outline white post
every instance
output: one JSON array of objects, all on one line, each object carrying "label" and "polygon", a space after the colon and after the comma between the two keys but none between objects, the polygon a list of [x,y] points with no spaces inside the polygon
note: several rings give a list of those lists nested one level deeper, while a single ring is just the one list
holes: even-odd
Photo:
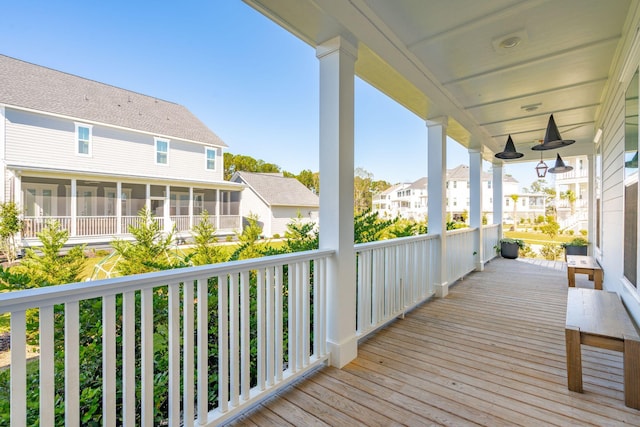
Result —
[{"label": "white post", "polygon": [[193,199],[194,195],[193,191],[193,187],[189,187],[189,203],[188,207],[189,223],[189,230],[192,230],[194,225],[194,203]]},{"label": "white post", "polygon": [[5,109],[4,105],[0,105],[0,187],[2,190],[0,193],[0,203],[3,203],[8,200],[7,188],[6,183],[6,169],[5,162],[6,140],[6,132],[5,128],[6,124],[5,113]]},{"label": "white post", "polygon": [[164,222],[164,231],[168,233],[172,230],[172,226],[170,212],[170,185],[165,185],[164,212],[164,216],[163,214]]},{"label": "white post", "polygon": [[150,184],[146,184],[146,187],[145,192],[146,190],[145,205],[148,210],[152,209],[151,208],[151,193]]},{"label": "white post", "polygon": [[476,149],[470,149],[469,153],[470,173],[469,177],[470,183],[470,224],[471,228],[477,228],[475,245],[474,249],[475,255],[476,271],[483,271],[484,267],[483,240],[482,207],[483,194],[482,171],[482,156],[480,151]]},{"label": "white post", "polygon": [[70,236],[77,236],[77,181],[74,177],[71,181],[71,198],[70,211],[71,217],[70,232]]},{"label": "white post", "polygon": [[122,229],[122,184],[119,180],[116,184],[116,201],[115,199],[116,207],[116,227],[118,235],[124,233]]},{"label": "white post", "polygon": [[13,180],[14,185],[13,192],[13,200],[16,204],[20,212],[24,215],[25,208],[22,189],[21,179],[21,175],[19,171],[13,171],[14,182]]},{"label": "white post", "polygon": [[493,192],[493,223],[501,225],[498,233],[499,237],[502,237],[503,209],[503,167],[501,163],[493,163],[493,186],[492,184]]},{"label": "white post", "polygon": [[590,255],[595,256],[596,232],[596,226],[595,217],[596,213],[595,208],[595,160],[595,156],[592,154],[587,156],[588,168],[588,204],[587,208],[588,216],[588,234],[587,239],[591,242],[588,249]]},{"label": "white post", "polygon": [[220,230],[220,224],[221,206],[220,193],[221,195],[220,189],[216,189],[216,195],[215,216],[215,226],[216,230]]},{"label": "white post", "polygon": [[428,234],[440,234],[439,262],[436,274],[436,297],[445,297],[448,293],[446,237],[446,138],[447,116],[431,120],[427,120],[428,160]]},{"label": "white post", "polygon": [[327,339],[330,352],[330,364],[339,368],[343,367],[357,356],[356,320],[356,284],[353,213],[354,207],[353,195],[354,173],[354,90],[355,62],[357,55],[357,48],[343,37],[338,36],[318,46],[316,52],[320,67],[320,107],[319,111],[320,125],[319,143],[321,192],[320,197],[320,249],[334,249],[337,253],[327,262]]}]

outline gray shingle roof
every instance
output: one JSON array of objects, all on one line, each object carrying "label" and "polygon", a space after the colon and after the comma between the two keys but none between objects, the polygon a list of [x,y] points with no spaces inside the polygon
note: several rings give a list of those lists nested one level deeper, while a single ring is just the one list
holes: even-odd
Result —
[{"label": "gray shingle roof", "polygon": [[112,125],[159,135],[188,140],[225,147],[227,146],[219,137],[183,106],[98,82],[33,64],[9,57],[0,54],[0,104],[29,109],[66,116],[79,120]]},{"label": "gray shingle roof", "polygon": [[245,183],[257,193],[265,202],[271,206],[294,206],[319,207],[319,197],[311,191],[296,179],[283,177],[281,174],[257,173],[245,172],[243,171],[235,173],[231,180],[237,182],[241,181]]}]

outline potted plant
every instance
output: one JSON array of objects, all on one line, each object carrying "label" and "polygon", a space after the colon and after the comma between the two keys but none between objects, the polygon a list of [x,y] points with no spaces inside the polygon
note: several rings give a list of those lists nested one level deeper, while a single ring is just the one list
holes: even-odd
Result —
[{"label": "potted plant", "polygon": [[587,254],[588,246],[589,242],[585,238],[581,237],[578,237],[568,242],[562,243],[562,246],[565,250],[565,259],[567,255],[582,255],[586,256]]},{"label": "potted plant", "polygon": [[525,245],[523,240],[519,239],[508,238],[504,238],[500,240],[500,253],[503,258],[514,259],[518,258],[518,254],[520,249],[524,249]]}]

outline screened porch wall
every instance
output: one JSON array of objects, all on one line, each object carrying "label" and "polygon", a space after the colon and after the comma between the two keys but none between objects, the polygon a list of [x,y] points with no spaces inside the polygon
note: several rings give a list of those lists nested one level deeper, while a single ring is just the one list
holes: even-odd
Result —
[{"label": "screened porch wall", "polygon": [[[219,230],[235,231],[240,226],[239,209],[240,195],[231,191],[183,186],[172,186],[152,184],[86,180],[75,180],[75,212],[72,206],[72,190],[74,183],[72,179],[66,179],[26,176],[21,179],[21,199],[16,201],[22,208],[24,224],[22,235],[23,239],[37,239],[37,234],[43,230],[50,221],[57,220],[62,229],[69,231],[71,237],[92,237],[128,235],[130,227],[138,224],[140,211],[148,205],[154,218],[165,231],[171,231],[175,225],[176,231],[185,235],[202,219],[205,209],[209,215],[209,221]],[[119,186],[121,194],[119,210],[117,192]],[[168,188],[169,198],[164,197]]]}]

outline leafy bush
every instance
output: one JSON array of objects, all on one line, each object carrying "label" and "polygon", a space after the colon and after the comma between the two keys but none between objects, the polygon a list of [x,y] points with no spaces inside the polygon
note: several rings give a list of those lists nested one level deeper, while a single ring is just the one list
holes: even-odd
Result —
[{"label": "leafy bush", "polygon": [[69,237],[69,231],[61,229],[59,221],[50,221],[37,236],[42,245],[39,249],[41,256],[32,248],[27,248],[23,259],[19,266],[12,267],[12,272],[28,276],[30,280],[26,287],[30,288],[78,282],[84,267],[86,258],[84,254],[85,245],[75,246],[68,250],[66,254],[60,255]]},{"label": "leafy bush", "polygon": [[123,276],[188,266],[185,262],[174,254],[172,250],[172,244],[174,240],[174,232],[164,233],[159,224],[154,218],[150,210],[146,207],[140,211],[138,225],[129,225],[129,231],[136,241],[130,241],[116,238],[111,244],[114,250],[121,258],[117,266],[118,273]]},{"label": "leafy bush", "polygon": [[564,249],[568,246],[588,246],[589,242],[584,238],[580,237],[577,237],[571,240],[572,241],[562,243],[561,245]]},{"label": "leafy bush", "polygon": [[545,243],[540,250],[540,253],[543,258],[549,260],[554,260],[558,259],[561,255],[563,250],[561,246],[551,243]]}]

